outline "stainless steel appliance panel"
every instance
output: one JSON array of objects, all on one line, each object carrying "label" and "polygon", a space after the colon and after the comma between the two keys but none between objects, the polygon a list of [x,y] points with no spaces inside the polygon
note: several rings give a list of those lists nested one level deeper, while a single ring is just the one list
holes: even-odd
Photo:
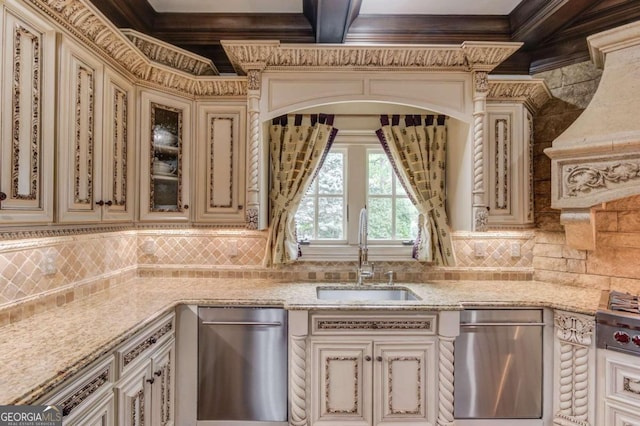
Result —
[{"label": "stainless steel appliance panel", "polygon": [[201,307],[198,312],[199,316],[198,343],[198,401],[197,420],[254,421],[287,421],[287,316],[285,310],[273,308],[221,308]]},{"label": "stainless steel appliance panel", "polygon": [[455,342],[455,417],[459,419],[538,419],[542,417],[543,345],[543,310],[483,310],[463,310],[461,317],[461,332]]}]

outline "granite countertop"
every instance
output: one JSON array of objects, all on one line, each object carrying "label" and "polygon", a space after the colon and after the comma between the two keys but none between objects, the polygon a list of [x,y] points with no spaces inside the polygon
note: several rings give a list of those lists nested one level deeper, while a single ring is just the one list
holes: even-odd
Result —
[{"label": "granite countertop", "polygon": [[532,306],[547,307],[585,314],[595,314],[600,296],[599,290],[528,281],[446,281],[421,284],[394,284],[410,289],[420,297],[420,301],[352,302],[317,300],[315,288],[319,285],[335,286],[340,284],[296,283],[254,279],[158,278],[137,278],[128,282],[53,310],[41,313],[22,321],[0,328],[0,404],[31,404],[69,377],[116,347],[146,325],[180,304],[282,306],[291,310],[458,310],[468,306]]}]

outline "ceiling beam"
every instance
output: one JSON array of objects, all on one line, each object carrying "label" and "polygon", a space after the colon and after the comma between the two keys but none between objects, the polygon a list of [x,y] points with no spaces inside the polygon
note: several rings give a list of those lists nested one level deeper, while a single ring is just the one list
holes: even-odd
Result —
[{"label": "ceiling beam", "polygon": [[409,43],[431,44],[436,43],[456,44],[466,41],[510,41],[510,29],[508,17],[502,16],[458,15],[360,15],[352,24],[346,38],[346,42]]},{"label": "ceiling beam", "polygon": [[584,12],[601,2],[603,0],[528,0],[520,3],[512,12],[509,16],[512,32],[512,40],[525,43],[525,49],[531,46],[537,45],[541,41],[562,28],[568,26],[574,20]]},{"label": "ceiling beam", "polygon": [[144,33],[148,33],[153,27],[153,23],[155,18],[158,14],[148,2],[147,0],[92,0],[92,2],[110,21],[120,28],[131,28]]},{"label": "ceiling beam", "polygon": [[316,43],[342,43],[345,41],[349,28],[358,15],[361,7],[362,0],[303,0],[303,13],[311,24],[315,34],[315,39]]}]

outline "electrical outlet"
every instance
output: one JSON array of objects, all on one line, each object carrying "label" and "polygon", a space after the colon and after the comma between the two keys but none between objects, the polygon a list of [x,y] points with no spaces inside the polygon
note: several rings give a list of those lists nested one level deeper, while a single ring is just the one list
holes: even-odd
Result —
[{"label": "electrical outlet", "polygon": [[51,250],[43,253],[40,265],[41,272],[45,275],[53,275],[57,273],[57,266],[58,252]]},{"label": "electrical outlet", "polygon": [[234,257],[238,256],[238,241],[235,239],[231,239],[233,240],[228,240],[227,247],[227,255],[230,257]]},{"label": "electrical outlet", "polygon": [[474,243],[474,253],[476,257],[486,257],[486,242],[480,241],[478,241]]},{"label": "electrical outlet", "polygon": [[142,244],[142,252],[146,255],[154,255],[157,249],[155,241],[151,239],[146,239]]},{"label": "electrical outlet", "polygon": [[512,242],[510,246],[510,251],[511,257],[521,257],[521,247],[520,243],[514,242]]}]

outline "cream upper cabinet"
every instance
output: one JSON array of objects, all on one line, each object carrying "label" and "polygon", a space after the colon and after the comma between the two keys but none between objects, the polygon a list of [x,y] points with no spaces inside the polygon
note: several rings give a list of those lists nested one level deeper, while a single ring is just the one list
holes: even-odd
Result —
[{"label": "cream upper cabinet", "polygon": [[532,160],[533,138],[533,121],[531,113],[523,104],[513,103],[491,103],[487,105],[488,129],[488,140],[486,145],[488,162],[488,176],[487,180],[489,216],[488,221],[490,226],[518,228],[532,226],[534,221],[533,206],[533,168]]},{"label": "cream upper cabinet", "polygon": [[92,222],[107,221],[132,221],[134,216],[134,198],[132,185],[134,150],[134,112],[131,106],[134,96],[132,85],[126,80],[103,65],[102,60],[64,38],[60,50],[60,79],[59,110],[70,112],[66,114],[59,114],[59,138],[58,155],[59,221],[65,223],[88,221]]},{"label": "cream upper cabinet", "polygon": [[198,111],[197,124],[196,189],[195,193],[196,201],[196,221],[201,222],[212,222],[244,225],[245,173],[246,106],[237,104],[205,103],[199,103],[197,107]]},{"label": "cream upper cabinet", "polygon": [[192,170],[190,160],[192,130],[191,112],[192,104],[188,100],[144,90],[140,94],[141,110],[139,123],[140,127],[140,219],[145,221],[154,220],[180,220],[185,221],[190,219],[190,185]]},{"label": "cream upper cabinet", "polygon": [[56,40],[55,33],[51,26],[35,15],[27,11],[10,10],[4,3],[0,7],[0,56],[2,63],[0,70],[2,81],[0,88],[1,101],[0,116],[0,222],[7,224],[14,223],[47,223],[53,221],[54,143],[55,116]]},{"label": "cream upper cabinet", "polygon": [[135,167],[135,118],[134,109],[135,91],[130,83],[116,73],[107,68],[105,71],[104,82],[103,138],[102,187],[102,196],[98,203],[102,208],[102,220],[107,221],[130,221],[134,219],[134,213],[136,189],[134,185]]},{"label": "cream upper cabinet", "polygon": [[60,222],[97,221],[101,220],[101,207],[97,203],[101,200],[100,171],[98,164],[101,158],[102,140],[102,116],[103,66],[100,60],[65,37],[60,45],[60,65],[59,116],[58,171],[58,212]]}]

